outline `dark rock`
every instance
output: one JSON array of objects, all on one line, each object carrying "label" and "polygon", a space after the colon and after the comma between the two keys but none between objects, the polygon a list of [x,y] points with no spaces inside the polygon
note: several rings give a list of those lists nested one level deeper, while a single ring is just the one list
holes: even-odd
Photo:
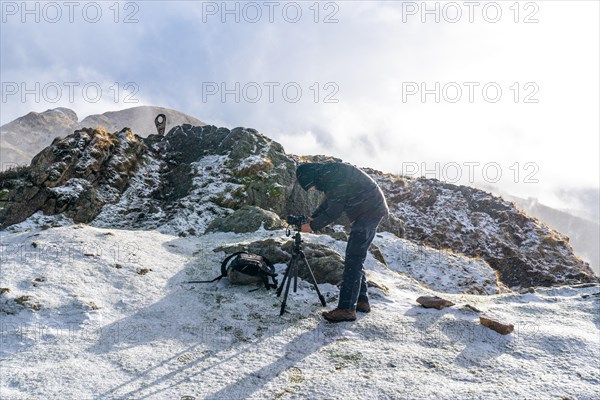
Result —
[{"label": "dark rock", "polygon": [[[589,298],[590,296],[590,294],[582,294],[581,297],[584,298]],[[600,292],[594,292],[596,293],[592,293],[591,296],[600,296]]]},{"label": "dark rock", "polygon": [[477,313],[481,313],[482,311],[475,307],[469,304],[465,304],[464,307],[465,308]]},{"label": "dark rock", "polygon": [[123,110],[109,112],[99,115],[91,115],[78,122],[78,117],[74,111],[67,108],[60,107],[42,112],[31,112],[26,115],[6,124],[1,127],[0,142],[0,158],[5,165],[9,164],[22,165],[29,164],[34,156],[48,146],[79,129],[88,128],[94,129],[101,127],[110,132],[116,131],[125,127],[131,127],[131,131],[138,133],[143,137],[156,132],[153,119],[160,113],[166,114],[168,128],[185,123],[191,123],[197,126],[205,125],[202,121],[174,110],[150,106],[139,106]]},{"label": "dark rock", "polygon": [[480,321],[481,325],[485,326],[503,335],[509,334],[514,331],[514,326],[505,322],[502,322],[492,317],[486,316],[480,316]]},{"label": "dark rock", "polygon": [[149,268],[141,268],[136,271],[136,273],[139,275],[144,275],[153,270]]},{"label": "dark rock", "polygon": [[375,244],[371,244],[369,250],[376,260],[383,264],[387,267],[388,266],[386,261],[385,260],[383,255],[380,250]]},{"label": "dark rock", "polygon": [[16,304],[23,305],[25,304],[31,300],[31,296],[25,295],[19,297],[14,300]]},{"label": "dark rock", "polygon": [[424,307],[427,308],[435,308],[439,310],[444,309],[442,308],[450,307],[454,305],[454,303],[448,300],[443,299],[437,296],[421,296],[415,300]]},{"label": "dark rock", "polygon": [[394,215],[395,214],[389,213],[382,221],[377,231],[383,231],[392,233],[400,238],[405,238],[405,228],[404,223],[401,219]]}]

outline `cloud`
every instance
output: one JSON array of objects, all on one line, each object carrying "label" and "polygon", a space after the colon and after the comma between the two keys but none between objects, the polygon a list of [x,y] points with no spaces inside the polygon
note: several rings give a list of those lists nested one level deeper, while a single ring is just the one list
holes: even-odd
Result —
[{"label": "cloud", "polygon": [[[483,20],[479,9],[474,23],[422,22],[419,13],[404,23],[401,2],[339,2],[336,9],[321,8],[317,24],[310,3],[302,3],[303,18],[297,23],[286,22],[278,8],[273,24],[264,19],[257,22],[221,23],[221,15],[205,15],[200,2],[140,2],[136,24],[114,23],[110,17],[98,23],[21,24],[10,21],[2,25],[2,81],[79,82],[99,81],[108,88],[116,83],[136,82],[138,104],[125,104],[123,91],[115,102],[109,96],[94,104],[80,99],[56,103],[2,102],[2,124],[30,111],[63,106],[75,109],[80,116],[149,103],[174,108],[216,125],[253,127],[283,143],[288,151],[296,153],[328,153],[361,165],[369,165],[386,171],[401,172],[405,163],[437,163],[499,163],[504,174],[498,185],[518,192],[543,193],[559,187],[598,186],[598,108],[598,48],[598,2],[580,2],[566,9],[561,3],[539,3],[538,23],[526,24],[521,21],[532,11],[521,8],[517,24],[508,3],[504,4],[502,21],[494,24]],[[462,100],[454,104],[429,93],[422,102],[420,93],[403,100],[406,83],[413,82],[430,90],[439,82],[441,92],[446,84],[455,83],[462,89]],[[487,83],[497,84],[503,91],[497,104],[483,100],[482,87]],[[528,186],[521,181],[527,162],[537,163],[539,182]],[[475,102],[468,102],[469,89],[463,82],[478,82]],[[220,91],[206,98],[206,84],[216,83]],[[257,86],[263,91],[259,102],[250,101]],[[538,103],[523,103],[524,97],[535,92]],[[303,93],[298,100],[287,97],[298,86]],[[338,23],[324,24],[322,20],[333,12]],[[519,162],[520,176],[515,182],[512,166]],[[237,93],[225,95],[222,102],[222,87]]]}]

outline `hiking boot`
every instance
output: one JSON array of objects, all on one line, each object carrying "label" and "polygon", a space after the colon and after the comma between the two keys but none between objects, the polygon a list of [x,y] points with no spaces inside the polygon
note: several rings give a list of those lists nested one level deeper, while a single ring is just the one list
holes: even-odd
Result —
[{"label": "hiking boot", "polygon": [[372,310],[368,301],[359,301],[356,306],[356,311],[358,311],[364,313],[368,313]]},{"label": "hiking boot", "polygon": [[351,310],[340,309],[336,309],[331,311],[323,312],[323,317],[328,321],[333,323],[347,321],[352,321],[356,320],[356,312]]}]

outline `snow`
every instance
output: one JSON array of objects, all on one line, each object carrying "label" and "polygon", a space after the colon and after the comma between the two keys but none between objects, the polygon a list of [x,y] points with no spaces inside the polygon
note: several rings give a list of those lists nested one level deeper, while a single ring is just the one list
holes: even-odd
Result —
[{"label": "snow", "polygon": [[426,246],[421,246],[407,240],[399,239],[394,235],[388,232],[377,233],[374,242],[378,247],[393,271],[405,273],[431,288],[438,291],[452,293],[493,294],[501,292],[501,286],[497,281],[496,272],[482,259],[476,259],[457,254],[448,249],[442,251],[433,249]]},{"label": "snow", "polygon": [[87,189],[92,186],[88,180],[80,178],[70,178],[65,184],[61,186],[53,187],[49,188],[50,191],[55,193],[57,197],[57,200],[65,202],[75,200]]},{"label": "snow", "polygon": [[[218,246],[284,236],[284,231],[261,231],[245,234],[221,233],[183,238],[153,230],[129,230],[70,224],[65,220],[36,214],[20,225],[0,232],[2,269],[0,288],[11,289],[0,296],[1,320],[1,399],[179,399],[300,398],[497,399],[518,398],[553,399],[561,398],[590,399],[599,398],[600,374],[597,362],[600,350],[598,286],[538,288],[533,293],[465,294],[461,282],[470,272],[480,280],[489,278],[485,265],[462,257],[453,258],[447,271],[440,271],[433,259],[435,250],[425,249],[426,258],[414,265],[427,270],[409,277],[406,262],[392,256],[400,247],[410,260],[418,250],[391,236],[381,235],[376,240],[390,268],[369,256],[366,263],[369,275],[390,289],[387,296],[377,289],[370,289],[373,312],[359,315],[358,321],[329,325],[319,315],[323,309],[310,285],[301,281],[297,293],[290,293],[286,315],[278,317],[280,301],[273,292],[262,289],[250,293],[247,286],[231,286],[225,278],[217,284],[185,284],[186,280],[215,278],[224,254],[211,251]],[[513,334],[502,336],[478,324],[478,314],[464,307],[466,303],[516,325]],[[419,307],[414,300],[423,294],[437,294],[457,304],[441,311]],[[342,252],[345,244],[326,236],[305,234],[305,240],[320,242]],[[319,285],[332,309],[339,290],[331,285]],[[29,296],[24,306],[15,305],[14,299]],[[457,273],[461,266],[468,272]]]},{"label": "snow", "polygon": [[231,194],[244,186],[227,181],[231,176],[231,172],[225,167],[229,156],[219,155],[209,155],[202,158],[197,162],[191,163],[192,171],[192,187],[188,195],[178,200],[176,210],[165,211],[159,201],[152,199],[152,194],[158,190],[161,183],[160,174],[161,162],[149,154],[145,154],[142,164],[131,179],[129,186],[115,204],[106,204],[91,224],[97,227],[128,229],[133,227],[147,229],[155,229],[165,234],[177,235],[183,232],[196,232],[200,235],[213,219],[227,214],[232,211],[214,204],[219,195],[226,199],[231,198]]}]

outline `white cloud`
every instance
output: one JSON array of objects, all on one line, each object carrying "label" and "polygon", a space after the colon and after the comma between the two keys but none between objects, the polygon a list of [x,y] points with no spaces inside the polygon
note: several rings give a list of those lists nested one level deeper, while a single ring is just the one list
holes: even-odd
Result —
[{"label": "white cloud", "polygon": [[[201,5],[191,2],[139,2],[139,24],[127,25],[103,21],[101,25],[79,24],[36,25],[33,30],[10,24],[2,24],[2,81],[97,81],[110,86],[111,82],[137,82],[139,102],[175,108],[217,125],[254,127],[282,142],[288,151],[296,153],[329,153],[358,164],[399,172],[403,163],[495,162],[503,166],[504,180],[497,184],[521,194],[549,192],[557,187],[598,186],[599,175],[598,108],[598,53],[599,49],[598,2],[537,2],[539,24],[514,23],[509,2],[503,3],[503,19],[495,25],[484,21],[478,13],[474,23],[421,23],[416,15],[403,24],[401,2],[340,2],[335,24],[313,23],[310,3],[303,3],[304,18],[298,24],[287,23],[276,13],[276,23],[221,23],[218,17],[210,17],[204,24]],[[402,102],[402,82],[448,83],[453,82],[497,82],[503,90],[502,100],[494,104],[484,101],[478,88],[475,104],[464,100],[456,104],[418,101],[417,95],[407,102]],[[255,82],[265,89],[264,82],[280,82],[274,102],[234,102],[231,95],[223,104],[216,95],[206,102],[202,98],[202,82],[226,82],[229,87]],[[74,108],[80,116],[133,106],[108,99],[92,104],[79,99],[73,103],[39,104],[12,102],[2,103],[2,123],[31,111],[60,106]],[[515,183],[509,166],[531,162],[539,166],[538,184]],[[280,89],[287,82],[297,82],[304,92],[298,104],[283,100]],[[538,104],[522,104],[526,82],[533,82],[539,87]],[[336,104],[322,103],[327,81],[337,84]],[[513,104],[511,86],[520,81],[520,103]],[[313,102],[315,81],[318,85],[321,102]],[[533,10],[520,9],[520,20]]]}]

